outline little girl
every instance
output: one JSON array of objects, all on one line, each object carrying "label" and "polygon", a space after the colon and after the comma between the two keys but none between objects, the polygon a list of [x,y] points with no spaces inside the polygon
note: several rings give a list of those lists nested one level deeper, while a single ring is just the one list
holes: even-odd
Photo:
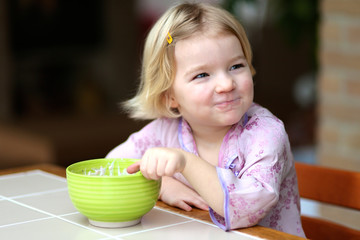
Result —
[{"label": "little girl", "polygon": [[106,158],[137,158],[141,160],[127,168],[129,174],[140,170],[145,177],[151,179],[163,179],[159,198],[166,203],[190,212],[192,206],[209,211],[213,222],[225,230],[247,227],[257,224],[304,237],[300,219],[300,208],[296,174],[288,138],[282,122],[264,108],[253,103],[253,76],[255,72],[251,63],[252,57],[251,49],[243,28],[233,16],[221,8],[205,4],[182,4],[168,10],[157,22],[150,31],[145,44],[140,88],[136,96],[124,104],[133,119],[155,119],[138,132],[131,135],[128,140],[111,151]]}]

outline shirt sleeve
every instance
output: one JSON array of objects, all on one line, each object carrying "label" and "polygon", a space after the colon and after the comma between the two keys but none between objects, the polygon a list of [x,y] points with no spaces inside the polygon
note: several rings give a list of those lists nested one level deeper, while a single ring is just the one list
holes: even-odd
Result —
[{"label": "shirt sleeve", "polygon": [[176,135],[177,126],[175,120],[167,119],[156,119],[148,124],[143,128],[139,131],[131,134],[127,140],[110,151],[106,156],[106,158],[131,158],[140,159],[143,155],[147,149],[154,147],[166,147],[170,144],[173,144],[177,140]]},{"label": "shirt sleeve", "polygon": [[[239,156],[228,166],[235,165],[234,169],[217,167],[217,173],[223,189],[224,195],[224,218],[210,208],[210,215],[214,223],[225,230],[247,227],[255,225],[276,205],[279,199],[281,182],[284,177],[288,172],[289,164],[288,160],[290,148],[288,139],[282,123],[274,119],[262,120],[257,119],[252,122],[253,125],[244,130],[239,143],[241,150]],[[240,171],[234,171],[240,165],[244,165]],[[255,125],[254,121],[257,121]]]},{"label": "shirt sleeve", "polygon": [[127,140],[110,151],[106,156],[106,158],[131,158],[140,159],[146,150],[149,148],[161,145],[160,138],[156,135],[154,130],[158,124],[156,121],[152,121],[139,131],[131,134]]}]

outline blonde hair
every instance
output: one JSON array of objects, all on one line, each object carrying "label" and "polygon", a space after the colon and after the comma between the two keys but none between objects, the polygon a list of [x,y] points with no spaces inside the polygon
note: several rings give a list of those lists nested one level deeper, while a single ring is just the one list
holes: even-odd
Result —
[{"label": "blonde hair", "polygon": [[[161,117],[175,118],[180,116],[176,109],[171,109],[168,99],[168,93],[172,86],[175,74],[175,68],[174,51],[177,41],[183,40],[195,34],[212,32],[214,34],[225,33],[235,35],[239,40],[243,50],[246,59],[254,76],[255,71],[252,65],[252,54],[250,45],[248,39],[244,30],[240,23],[228,12],[216,6],[202,3],[197,3],[193,4],[186,3],[174,7],[165,12],[161,18],[157,21],[150,31],[147,37],[144,48],[141,78],[140,84],[137,95],[123,104],[124,109],[129,113],[130,117],[137,119],[155,119]],[[169,45],[167,40],[169,32],[173,40]]]}]

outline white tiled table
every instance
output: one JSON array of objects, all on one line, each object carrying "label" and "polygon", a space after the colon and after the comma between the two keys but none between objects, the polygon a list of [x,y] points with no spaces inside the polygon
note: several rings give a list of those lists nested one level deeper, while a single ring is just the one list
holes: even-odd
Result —
[{"label": "white tiled table", "polygon": [[[200,220],[187,216],[156,206],[147,214],[142,219],[141,223],[131,227],[110,229],[95,227],[89,224],[88,220],[74,208],[68,195],[66,180],[65,178],[40,170],[33,170],[24,172],[7,174],[0,176],[0,239],[78,239],[135,239],[139,240],[144,239],[184,239],[188,240],[193,239],[199,240],[206,239],[242,239],[246,240],[255,239],[263,239],[239,231],[225,232],[209,222]],[[269,236],[273,236],[273,239],[288,239],[290,235],[274,234],[273,229]],[[292,239],[299,239],[295,237]]]}]

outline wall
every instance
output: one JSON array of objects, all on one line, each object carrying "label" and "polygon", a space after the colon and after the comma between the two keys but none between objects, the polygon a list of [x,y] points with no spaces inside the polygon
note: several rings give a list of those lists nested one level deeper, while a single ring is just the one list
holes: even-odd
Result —
[{"label": "wall", "polygon": [[341,1],[335,0],[324,0],[320,2],[320,7],[322,18],[319,28],[320,29],[319,60],[320,70],[319,74],[318,93],[319,100],[318,109],[318,117],[319,117],[317,137],[318,143],[318,150],[317,157],[320,164],[346,169],[350,169],[360,171],[360,1],[354,0]]},{"label": "wall", "polygon": [[98,0],[91,1],[85,10],[81,3],[70,3],[63,0],[52,5],[41,1],[12,1],[0,0],[0,121],[9,121],[48,117],[55,115],[91,114],[98,115],[105,112],[118,113],[117,103],[126,99],[135,92],[138,76],[137,71],[139,60],[137,53],[137,22],[134,1]]},{"label": "wall", "polygon": [[86,8],[78,2],[55,1],[53,6],[46,1],[14,1],[0,0],[0,169],[40,163],[51,163],[63,166],[86,159],[104,157],[113,147],[126,140],[129,134],[141,128],[141,123],[132,121],[119,111],[118,103],[133,94],[137,85],[139,58],[137,54],[138,30],[138,23],[135,11],[135,1],[99,0],[89,1]]},{"label": "wall", "polygon": [[0,57],[0,68],[1,66],[0,75],[0,119],[9,118],[10,112],[10,104],[11,92],[7,90],[10,88],[10,69],[11,65],[9,60],[8,43],[8,39],[5,33],[7,30],[7,12],[5,11],[6,7],[6,3],[4,0],[0,0]]}]

